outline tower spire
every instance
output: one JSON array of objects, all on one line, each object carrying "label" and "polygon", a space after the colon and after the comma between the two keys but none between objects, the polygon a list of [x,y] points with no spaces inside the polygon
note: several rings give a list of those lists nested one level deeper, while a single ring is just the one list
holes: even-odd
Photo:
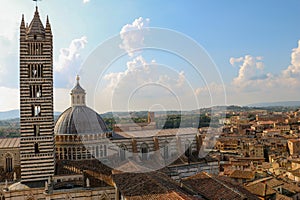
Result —
[{"label": "tower spire", "polygon": [[42,1],[40,0],[32,0],[36,2],[36,10],[38,6],[38,1]]}]

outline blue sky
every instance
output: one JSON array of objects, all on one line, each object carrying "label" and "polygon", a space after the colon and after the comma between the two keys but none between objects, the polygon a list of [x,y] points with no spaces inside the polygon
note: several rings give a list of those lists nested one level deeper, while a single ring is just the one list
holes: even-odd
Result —
[{"label": "blue sky", "polygon": [[[160,1],[130,0],[126,1],[80,0],[44,0],[39,3],[40,17],[45,24],[45,15],[49,15],[54,37],[55,110],[62,111],[69,106],[69,92],[75,81],[75,75],[80,73],[80,66],[101,43],[114,36],[118,36],[123,28],[127,25],[141,24],[145,27],[156,27],[169,29],[182,33],[199,43],[208,53],[217,66],[224,82],[223,86],[218,83],[211,82],[212,87],[218,99],[218,94],[223,92],[222,87],[226,89],[226,103],[244,105],[257,102],[295,100],[299,100],[300,58],[300,48],[298,44],[300,37],[299,21],[300,17],[300,1],[296,0],[283,1],[275,0],[260,1],[256,0],[201,1]],[[35,3],[31,1],[3,0],[0,10],[0,23],[1,27],[0,34],[0,91],[8,94],[0,98],[0,111],[18,108],[18,42],[19,26],[22,14],[24,14],[26,22],[30,23],[35,9]],[[190,67],[183,62],[170,56],[146,51],[137,55],[125,57],[110,69],[103,84],[99,89],[99,95],[111,97],[114,95],[103,92],[117,89],[109,85],[118,76],[128,81],[141,77],[148,77],[142,70],[133,70],[128,68],[128,63],[139,63],[139,67],[147,66],[153,59],[157,63],[170,64],[178,74],[171,75],[167,73],[167,79],[174,83],[182,77],[192,85],[192,89],[182,85],[181,91],[191,90],[199,99],[210,98],[203,84],[198,84],[197,77],[192,77]],[[112,109],[108,98],[106,103],[100,103],[104,106],[95,106],[99,112],[104,112]],[[143,109],[142,102],[146,103],[145,110],[155,103],[140,97],[140,105],[135,109]],[[168,99],[163,99],[163,95],[158,91],[156,99],[163,105],[167,104]],[[126,81],[115,80],[120,84],[120,88],[126,87]],[[195,105],[191,104],[184,107],[186,109],[192,109]],[[209,106],[210,100],[199,106]],[[143,84],[143,82],[137,82],[134,84]],[[185,99],[181,104],[187,104]],[[216,101],[217,105],[223,103]]]}]

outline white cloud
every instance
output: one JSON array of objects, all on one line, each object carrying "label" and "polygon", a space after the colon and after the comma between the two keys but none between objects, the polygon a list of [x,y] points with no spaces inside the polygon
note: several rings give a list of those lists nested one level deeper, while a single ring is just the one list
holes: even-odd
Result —
[{"label": "white cloud", "polygon": [[300,39],[298,42],[298,47],[293,49],[291,55],[291,63],[288,67],[287,69],[283,70],[282,74],[284,78],[286,78],[291,80],[296,78],[296,79],[300,78]]},{"label": "white cloud", "polygon": [[55,82],[57,87],[61,87],[70,86],[74,81],[74,79],[83,61],[83,60],[80,54],[81,50],[84,49],[88,41],[86,36],[83,36],[80,38],[72,40],[69,46],[70,47],[60,49],[60,54],[58,59],[54,66],[55,78]]},{"label": "white cloud", "polygon": [[239,88],[252,87],[256,87],[258,82],[260,82],[263,80],[268,79],[270,75],[264,73],[264,65],[262,61],[262,57],[256,57],[249,55],[245,55],[247,56],[236,58],[230,58],[230,62],[233,66],[238,63],[239,63],[239,67],[238,76],[234,78],[232,82],[234,86]]},{"label": "white cloud", "polygon": [[243,57],[235,58],[231,57],[233,58],[230,58],[230,61],[229,61],[232,66],[236,65],[234,64],[237,63],[241,63],[239,62],[243,61],[244,58]]},{"label": "white cloud", "polygon": [[176,71],[164,65],[160,65],[153,60],[148,63],[142,56],[138,56],[126,63],[126,70],[119,72],[109,73],[105,75],[101,83],[100,82],[101,87],[97,89],[95,103],[99,103],[95,108],[99,110],[103,109],[112,110],[143,109],[151,108],[154,105],[159,105],[163,108],[168,109],[179,109],[183,108],[188,109],[188,108],[192,109],[197,107],[193,88],[191,87],[186,79],[184,71]]},{"label": "white cloud", "polygon": [[60,49],[60,53],[58,61],[56,64],[54,69],[59,72],[65,70],[63,69],[69,68],[71,63],[78,59],[80,56],[79,51],[84,48],[87,42],[87,38],[86,36],[80,37],[82,38],[72,40],[68,48],[64,48]]},{"label": "white cloud", "polygon": [[90,0],[83,0],[84,5],[85,4],[90,2]]},{"label": "white cloud", "polygon": [[122,45],[121,43],[120,48],[125,50],[128,54],[129,56],[133,56],[134,54],[133,50],[142,47],[144,40],[144,33],[145,32],[141,31],[148,27],[150,20],[149,18],[143,19],[142,17],[138,17],[140,18],[135,19],[132,24],[127,24],[124,26],[122,28],[120,32],[120,36],[122,40]]},{"label": "white cloud", "polygon": [[[300,78],[300,39],[298,42],[298,47],[292,49],[291,58],[291,64],[287,68],[283,70],[278,74],[268,73],[264,72],[263,56],[256,57],[249,55],[243,57],[237,58],[230,58],[230,63],[234,65],[239,62],[239,69],[238,76],[233,79],[232,84],[227,87],[227,95],[228,99],[231,104],[240,104],[241,101],[244,104],[256,102],[280,101],[295,100],[299,100]],[[201,91],[195,91],[199,93]]]}]

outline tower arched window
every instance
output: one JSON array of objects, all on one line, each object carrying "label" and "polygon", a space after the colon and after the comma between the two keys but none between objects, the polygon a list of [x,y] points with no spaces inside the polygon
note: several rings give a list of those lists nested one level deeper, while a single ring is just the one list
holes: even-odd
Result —
[{"label": "tower arched window", "polygon": [[148,158],[149,149],[147,144],[145,143],[144,142],[141,146],[142,160],[147,160]]},{"label": "tower arched window", "polygon": [[36,142],[34,145],[34,152],[37,153],[35,154],[40,153],[39,146],[38,142],[37,144]]}]

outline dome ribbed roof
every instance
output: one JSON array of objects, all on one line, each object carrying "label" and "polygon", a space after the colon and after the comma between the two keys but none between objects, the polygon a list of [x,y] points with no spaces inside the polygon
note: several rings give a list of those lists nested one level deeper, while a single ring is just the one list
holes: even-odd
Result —
[{"label": "dome ribbed roof", "polygon": [[55,135],[68,134],[97,134],[107,132],[108,130],[104,121],[101,117],[100,115],[90,108],[86,106],[75,106],[69,108],[62,113],[59,117],[56,122],[54,131]]},{"label": "dome ribbed roof", "polygon": [[71,91],[71,94],[81,93],[85,93],[85,90],[81,87],[79,83],[77,84],[76,85]]}]

